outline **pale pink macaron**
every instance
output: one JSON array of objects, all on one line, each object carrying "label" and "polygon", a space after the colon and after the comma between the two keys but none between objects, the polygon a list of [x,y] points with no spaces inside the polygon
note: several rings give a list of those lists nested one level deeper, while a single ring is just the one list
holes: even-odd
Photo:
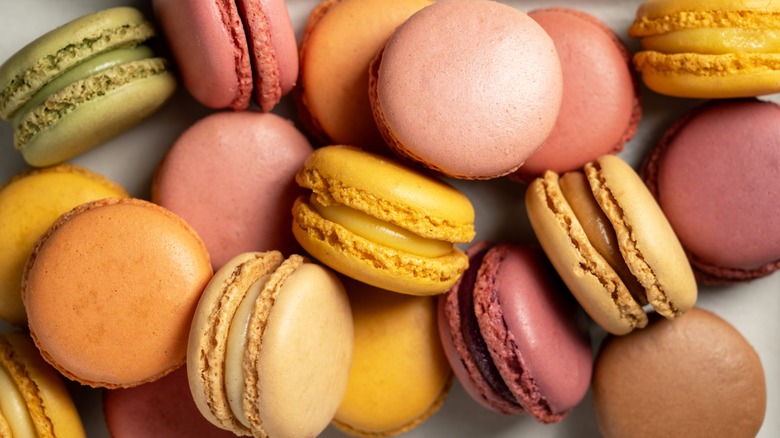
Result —
[{"label": "pale pink macaron", "polygon": [[262,110],[269,111],[293,88],[298,74],[298,61],[297,46],[293,27],[284,0],[153,0],[154,10],[179,69],[186,88],[203,105],[213,108],[245,109],[249,106],[253,90],[255,99]]},{"label": "pale pink macaron", "polygon": [[560,63],[553,42],[544,30],[526,14],[508,5],[486,0],[442,0],[415,13],[395,31],[372,64],[369,91],[374,116],[383,138],[396,153],[448,176],[467,179],[489,179],[512,173],[541,145],[551,132],[559,111],[563,87]]},{"label": "pale pink macaron", "polygon": [[198,121],[178,138],[158,167],[152,186],[152,200],[179,215],[193,227],[203,240],[210,254],[213,266],[217,268],[238,254],[251,251],[278,250],[288,255],[296,251],[298,247],[290,231],[292,226],[290,212],[296,197],[303,193],[293,178],[313,149],[307,139],[291,122],[274,114],[245,111],[216,113]]},{"label": "pale pink macaron", "polygon": [[528,12],[530,16],[551,36],[559,55],[563,72],[563,98],[558,118],[552,132],[540,149],[536,152],[512,175],[513,179],[529,182],[548,169],[560,174],[581,168],[584,164],[606,154],[620,152],[624,146],[635,134],[642,115],[638,83],[629,52],[614,31],[596,17],[572,8],[548,8]]}]

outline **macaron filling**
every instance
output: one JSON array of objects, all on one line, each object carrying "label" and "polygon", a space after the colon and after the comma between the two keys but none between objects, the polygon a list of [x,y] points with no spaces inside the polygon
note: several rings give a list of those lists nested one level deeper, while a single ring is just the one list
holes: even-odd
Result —
[{"label": "macaron filling", "polygon": [[247,332],[252,312],[257,301],[270,277],[270,274],[266,274],[253,283],[242,300],[234,315],[229,328],[225,357],[224,379],[226,392],[231,410],[238,421],[248,428],[252,427],[243,407],[245,380],[243,369],[244,352],[246,348]]},{"label": "macaron filling", "polygon": [[16,438],[36,438],[36,432],[25,401],[21,393],[9,373],[4,366],[0,366],[0,411],[8,424],[12,432],[12,436]]},{"label": "macaron filling", "polygon": [[342,226],[356,235],[394,249],[419,256],[433,258],[444,256],[453,252],[453,244],[449,242],[424,238],[398,226],[384,221],[342,204],[333,204],[326,206],[319,201],[316,195],[312,194],[310,198],[310,204],[317,213],[327,220]]},{"label": "macaron filling", "polygon": [[739,52],[764,53],[777,53],[780,49],[780,33],[772,32],[761,32],[754,29],[719,28],[705,28],[701,29],[687,29],[665,34],[649,36],[642,39],[641,43],[644,50],[653,50],[663,53],[682,53],[687,52],[713,54],[721,54]]},{"label": "macaron filling", "polygon": [[476,367],[486,382],[494,392],[510,403],[518,405],[517,400],[501,376],[489,353],[487,345],[481,333],[474,309],[474,291],[479,269],[490,247],[470,256],[469,266],[462,278],[457,291],[458,295],[458,304],[461,324],[460,328],[463,339]]}]

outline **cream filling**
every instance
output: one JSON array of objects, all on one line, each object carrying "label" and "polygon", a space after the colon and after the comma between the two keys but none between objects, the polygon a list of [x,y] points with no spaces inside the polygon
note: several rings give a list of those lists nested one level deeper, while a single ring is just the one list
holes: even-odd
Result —
[{"label": "cream filling", "polygon": [[772,29],[709,28],[700,28],[696,29],[686,29],[658,35],[643,37],[641,43],[645,50],[652,50],[667,54],[678,53],[721,54],[740,52],[755,53],[778,53],[780,49],[780,32]]},{"label": "cream filling", "polygon": [[34,426],[28,410],[27,405],[21,393],[9,374],[4,367],[0,364],[0,410],[11,430],[13,438],[36,438]]},{"label": "cream filling", "polygon": [[14,114],[14,126],[18,125],[27,113],[34,108],[44,103],[48,97],[58,92],[74,82],[85,79],[98,73],[118,65],[154,57],[153,51],[148,46],[139,46],[132,48],[126,48],[118,49],[98,55],[75,66],[63,74],[51,81],[43,87],[19,110]]},{"label": "cream filling", "polygon": [[245,349],[249,322],[254,306],[270,276],[268,273],[251,285],[235,313],[230,325],[227,339],[224,375],[225,388],[231,410],[238,421],[246,427],[251,427],[248,419],[244,411],[242,402],[245,382],[243,370],[243,354]]},{"label": "cream filling", "polygon": [[431,258],[441,257],[452,252],[453,248],[452,243],[422,237],[393,224],[381,220],[362,212],[344,205],[336,204],[326,206],[317,201],[316,196],[312,195],[310,199],[310,204],[315,211],[327,220],[340,225],[355,234],[378,244],[419,256]]}]

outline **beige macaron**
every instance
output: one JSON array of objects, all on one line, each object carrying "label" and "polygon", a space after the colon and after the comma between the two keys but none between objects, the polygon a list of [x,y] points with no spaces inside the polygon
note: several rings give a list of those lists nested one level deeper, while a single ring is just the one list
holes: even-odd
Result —
[{"label": "beige macaron", "polygon": [[624,334],[646,325],[648,320],[643,306],[649,304],[660,314],[670,319],[681,315],[694,305],[697,295],[697,286],[689,263],[677,237],[657,203],[634,170],[618,157],[607,155],[585,165],[584,172],[570,172],[561,176],[549,171],[528,186],[525,199],[530,222],[541,245],[568,287],[592,319],[607,331],[614,334]]},{"label": "beige macaron", "polygon": [[309,437],[318,435],[331,421],[345,393],[353,348],[353,322],[348,298],[340,281],[332,272],[297,255],[284,259],[279,251],[242,253],[220,268],[209,283],[200,300],[190,332],[187,360],[188,379],[195,403],[206,419],[217,426],[240,435],[252,435],[256,437]]}]

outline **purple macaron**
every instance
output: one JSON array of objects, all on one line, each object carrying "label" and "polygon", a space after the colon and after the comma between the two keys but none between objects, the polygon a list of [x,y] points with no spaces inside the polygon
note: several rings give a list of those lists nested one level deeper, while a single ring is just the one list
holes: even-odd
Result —
[{"label": "purple macaron", "polygon": [[592,367],[592,352],[585,317],[539,248],[507,244],[494,245],[481,241],[469,249],[470,267],[453,289],[439,300],[439,328],[444,348],[455,374],[468,393],[484,407],[509,415],[528,413],[543,423],[559,422],[583,399],[590,383]]}]

